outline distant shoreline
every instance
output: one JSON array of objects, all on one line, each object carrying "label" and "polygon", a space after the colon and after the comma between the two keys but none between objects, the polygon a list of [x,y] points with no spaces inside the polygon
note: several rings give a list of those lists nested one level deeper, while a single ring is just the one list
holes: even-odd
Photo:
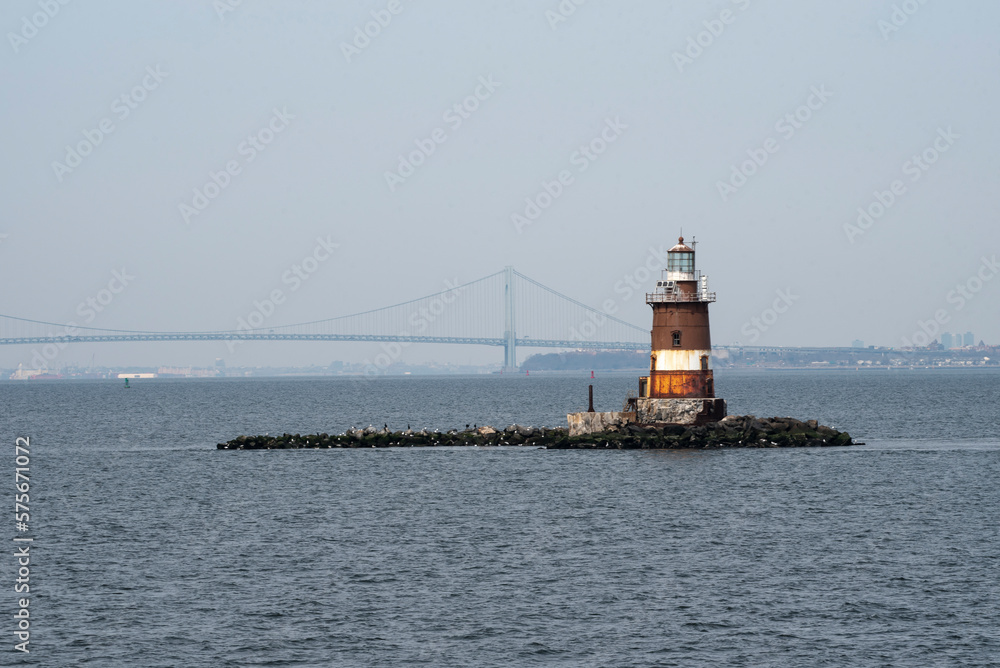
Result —
[{"label": "distant shoreline", "polygon": [[[504,373],[431,373],[381,374],[377,376],[367,376],[359,374],[313,374],[297,372],[249,375],[233,375],[206,377],[162,376],[132,380],[136,387],[148,382],[209,381],[241,380],[246,381],[271,379],[298,380],[335,379],[355,382],[388,379],[503,378],[562,377],[589,380],[589,370],[530,370],[526,372]],[[837,366],[822,365],[810,366],[788,366],[748,367],[736,366],[716,367],[715,372],[719,375],[730,373],[759,373],[797,371],[820,372],[896,372],[928,370],[933,371],[949,371],[1000,370],[1000,364],[983,365]],[[94,382],[122,384],[123,380],[115,377],[103,378],[70,377],[62,378],[45,378],[29,380],[18,380],[0,377],[0,384],[75,383]],[[596,379],[603,377],[637,377],[647,373],[648,369],[593,369]]]}]

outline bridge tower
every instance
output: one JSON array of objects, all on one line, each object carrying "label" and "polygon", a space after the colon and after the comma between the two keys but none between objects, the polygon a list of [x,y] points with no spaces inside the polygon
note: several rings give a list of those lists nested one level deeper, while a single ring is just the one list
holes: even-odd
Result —
[{"label": "bridge tower", "polygon": [[708,305],[716,299],[715,293],[709,292],[707,276],[696,270],[695,250],[684,243],[681,236],[678,243],[668,251],[667,267],[653,292],[646,295],[646,301],[653,309],[651,340],[650,376],[641,378],[637,411],[648,420],[677,423],[705,422],[720,419],[726,415],[725,401],[715,398],[714,378],[711,366],[711,344]]},{"label": "bridge tower", "polygon": [[505,271],[505,290],[504,295],[505,313],[504,354],[504,370],[509,371],[515,371],[517,367],[516,342],[516,324],[515,319],[516,309],[514,275],[514,266],[506,266]]}]

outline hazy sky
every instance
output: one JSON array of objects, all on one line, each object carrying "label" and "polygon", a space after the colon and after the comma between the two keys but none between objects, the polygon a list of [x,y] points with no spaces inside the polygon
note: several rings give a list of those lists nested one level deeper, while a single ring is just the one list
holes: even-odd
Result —
[{"label": "hazy sky", "polygon": [[[612,298],[626,320],[648,327],[651,312],[639,295],[625,298],[614,286],[646,263],[651,249],[673,245],[681,227],[699,240],[699,263],[719,296],[712,309],[713,342],[794,345],[900,344],[937,316],[945,329],[1000,343],[997,205],[1000,86],[1000,6],[996,2],[724,0],[710,2],[614,1],[345,2],[236,0],[109,1],[5,0],[0,6],[0,104],[2,314],[110,328],[181,330],[231,329],[275,288],[288,296],[268,323],[278,325],[351,313],[437,292],[449,280],[468,281],[512,265],[523,273],[595,307]],[[302,364],[364,359],[379,351],[378,344],[247,343],[231,353],[223,342],[72,346],[55,363],[210,365],[220,355],[231,365]],[[403,360],[500,361],[501,348],[413,346]],[[319,248],[319,237],[336,246],[294,292],[282,276]],[[511,219],[525,208],[562,174],[567,182],[551,204],[527,225]],[[0,367],[29,362],[31,347],[0,347]],[[99,314],[80,307],[109,285],[120,291]],[[398,163],[419,144],[435,148],[412,172]],[[578,152],[592,142],[601,155]]]}]

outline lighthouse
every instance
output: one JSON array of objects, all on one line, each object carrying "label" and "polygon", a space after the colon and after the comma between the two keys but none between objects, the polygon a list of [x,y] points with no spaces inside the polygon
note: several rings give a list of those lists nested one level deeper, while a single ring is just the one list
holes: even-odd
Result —
[{"label": "lighthouse", "polygon": [[681,236],[677,244],[668,251],[666,267],[652,292],[646,294],[646,302],[653,311],[649,375],[640,378],[638,396],[627,396],[622,412],[594,412],[591,393],[591,409],[586,412],[568,413],[567,418],[570,437],[602,432],[619,431],[629,426],[702,425],[722,420],[727,414],[726,401],[716,396],[711,361],[711,342],[708,307],[716,298],[715,293],[709,291],[708,278],[696,270],[694,242],[689,247]]},{"label": "lighthouse", "polygon": [[696,269],[695,249],[685,244],[683,235],[667,253],[667,265],[653,292],[646,294],[646,301],[653,313],[651,336],[650,375],[640,378],[637,411],[641,422],[701,423],[719,420],[726,415],[726,401],[716,398],[711,361],[711,340],[708,307],[717,297],[708,290],[708,278]]}]

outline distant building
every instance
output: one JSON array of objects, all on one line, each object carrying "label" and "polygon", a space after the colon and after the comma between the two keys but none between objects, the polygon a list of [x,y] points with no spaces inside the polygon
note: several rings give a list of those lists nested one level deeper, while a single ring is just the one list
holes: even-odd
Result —
[{"label": "distant building", "polygon": [[19,364],[17,368],[9,377],[10,380],[28,380],[34,377],[45,373],[45,369],[24,369],[22,364]]},{"label": "distant building", "polygon": [[864,341],[863,341],[859,339],[855,339],[852,343],[852,347],[855,348],[864,348],[865,346]]},{"label": "distant building", "polygon": [[214,377],[220,373],[219,369],[198,368],[190,367],[159,367],[157,371],[157,376],[201,377]]},{"label": "distant building", "polygon": [[963,346],[974,346],[975,344],[973,333],[971,331],[964,334],[963,341]]},{"label": "distant building", "polygon": [[940,340],[941,344],[945,349],[949,349],[953,347],[953,337],[951,333],[947,332],[942,332]]}]

